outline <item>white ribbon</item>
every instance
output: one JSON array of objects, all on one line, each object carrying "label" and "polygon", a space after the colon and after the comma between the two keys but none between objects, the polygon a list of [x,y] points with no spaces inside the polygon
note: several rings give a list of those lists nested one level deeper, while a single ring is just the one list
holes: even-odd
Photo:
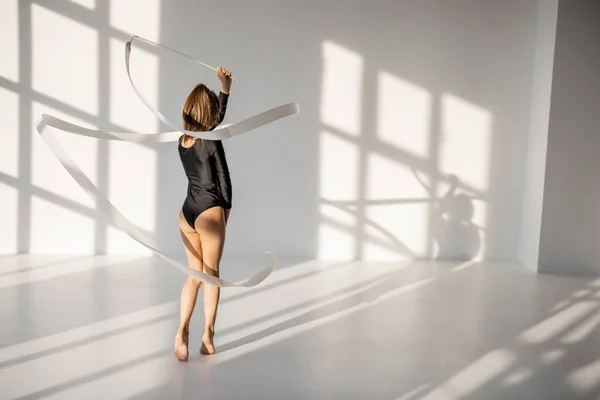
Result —
[{"label": "white ribbon", "polygon": [[[130,133],[113,133],[85,128],[46,114],[42,114],[35,124],[36,129],[49,148],[66,170],[81,187],[96,203],[97,207],[107,215],[115,226],[127,233],[134,240],[150,250],[160,258],[181,271],[205,283],[220,287],[249,287],[256,286],[269,276],[275,267],[275,254],[267,252],[270,256],[270,264],[251,277],[238,282],[232,282],[212,276],[189,267],[166,255],[154,245],[152,239],[125,217],[100,191],[69,156],[62,146],[57,141],[49,127],[55,128],[68,133],[100,139],[129,141],[138,143],[145,142],[173,142],[178,140],[182,133],[201,139],[214,140],[221,140],[237,136],[277,120],[299,113],[299,106],[296,102],[280,106],[253,116],[233,124],[221,126],[212,131],[206,132],[194,132],[181,129],[167,119],[157,110],[141,95],[130,76],[129,61],[131,50],[131,42],[136,38],[150,42],[187,57],[192,58],[175,50],[139,37],[135,36],[125,45],[125,62],[128,76],[133,89],[145,105],[163,122],[177,131],[171,132],[150,134]],[[199,61],[191,59],[209,68],[213,68]]]},{"label": "white ribbon", "polygon": [[[140,99],[153,114],[165,124],[179,132],[198,138],[210,140],[220,140],[233,137],[265,125],[279,119],[299,113],[299,107],[298,103],[292,103],[281,106],[253,116],[234,124],[218,127],[212,131],[202,132],[188,131],[171,122],[161,113],[154,107],[150,103],[140,92],[131,77],[129,60],[130,58],[132,40],[138,39],[161,46],[178,54],[183,54],[177,51],[134,35],[131,40],[125,44],[125,64],[128,77],[133,89]],[[196,60],[191,59],[198,62],[202,65],[214,70],[214,68]]]}]

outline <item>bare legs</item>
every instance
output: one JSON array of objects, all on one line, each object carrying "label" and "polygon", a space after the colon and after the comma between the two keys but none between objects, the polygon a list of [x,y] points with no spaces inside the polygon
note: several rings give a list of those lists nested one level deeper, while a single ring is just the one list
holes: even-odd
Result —
[{"label": "bare legs", "polygon": [[[195,226],[200,238],[203,255],[203,267],[205,273],[219,278],[219,266],[224,246],[226,221],[223,209],[219,207],[215,207],[205,211],[196,219]],[[204,290],[204,300],[205,324],[202,342],[202,346],[200,350],[202,354],[214,354],[215,352],[213,341],[218,304],[220,296],[220,288],[210,285],[205,285]]]},{"label": "bare legs", "polygon": [[[175,341],[174,355],[181,361],[187,361],[188,357],[189,329],[189,324],[195,305],[199,289],[202,282],[188,275],[181,292],[180,307],[180,322]],[[179,219],[179,227],[187,258],[189,267],[202,272],[202,251],[199,236],[195,229],[191,228],[183,216],[182,212],[180,212]]]},{"label": "bare legs", "polygon": [[[213,207],[203,212],[195,221],[195,229],[191,228],[180,211],[179,222],[181,234],[190,268],[202,271],[207,274],[219,277],[219,266],[224,246],[226,221],[229,215],[229,210],[224,211],[221,207]],[[196,301],[201,282],[194,278],[188,276],[181,293],[180,324],[175,340],[174,354],[180,361],[187,361],[188,355],[189,325]],[[217,310],[220,294],[220,288],[205,284],[204,293],[205,326],[202,341],[201,354],[215,354],[213,340]]]}]

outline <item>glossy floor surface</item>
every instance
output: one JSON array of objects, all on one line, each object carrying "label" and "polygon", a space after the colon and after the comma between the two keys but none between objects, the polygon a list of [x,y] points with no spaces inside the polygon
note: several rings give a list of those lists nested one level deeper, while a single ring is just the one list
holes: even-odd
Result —
[{"label": "glossy floor surface", "polygon": [[[203,322],[201,299],[192,323],[189,363],[178,362],[172,355],[173,340],[178,322],[178,297],[185,275],[153,258],[114,257],[0,256],[0,399],[50,399],[422,399],[598,399],[600,392],[600,279],[596,277],[536,275],[510,263],[450,263],[428,262],[406,263],[336,262],[283,260],[277,271],[257,288],[223,290],[216,335],[217,355],[208,357],[198,354]],[[224,260],[222,277],[239,279],[256,271],[267,260]]]}]

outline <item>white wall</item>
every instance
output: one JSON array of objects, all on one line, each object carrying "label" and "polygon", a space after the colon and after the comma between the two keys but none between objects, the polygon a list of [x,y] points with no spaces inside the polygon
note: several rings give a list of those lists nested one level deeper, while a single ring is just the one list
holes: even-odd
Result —
[{"label": "white wall", "polygon": [[600,182],[599,178],[600,160],[598,153],[600,146],[600,114],[597,108],[600,103],[600,81],[597,76],[600,69],[600,47],[597,42],[600,37],[600,3],[593,0],[560,1],[559,8],[549,136],[540,253],[540,271],[600,273],[600,207]]},{"label": "white wall", "polygon": [[558,6],[558,0],[547,0],[539,2],[535,55],[535,64],[532,80],[530,128],[528,137],[523,205],[523,212],[521,220],[521,232],[518,255],[521,262],[528,268],[534,271],[538,270],[539,255],[546,166],[546,158],[552,86],[553,68]]},{"label": "white wall", "polygon": [[[128,85],[123,65],[123,45],[134,32],[158,39],[160,1],[107,1],[83,0],[59,2],[3,0],[1,18],[2,45],[0,49],[0,98],[3,120],[0,157],[0,252],[63,253],[122,253],[143,252],[138,245],[110,226],[91,200],[77,185],[60,165],[38,136],[32,125],[41,113],[49,113],[86,126],[104,129],[150,131],[158,129],[158,124],[136,98]],[[58,133],[59,140],[90,177],[131,220],[150,233],[155,231],[158,157],[154,149],[131,144],[101,142]],[[137,76],[150,98],[157,100],[158,60],[147,55]],[[134,10],[140,16],[139,21],[131,17]]]},{"label": "white wall", "polygon": [[[163,42],[211,64],[228,66],[243,82],[234,86],[228,117],[230,122],[291,100],[301,102],[301,115],[225,143],[234,184],[234,204],[226,251],[240,253],[256,253],[266,249],[309,257],[391,259],[420,258],[517,258],[536,35],[537,1],[380,1],[376,7],[364,1],[293,2],[265,1],[198,2],[194,1],[112,1],[42,2],[38,5],[12,0],[11,22],[19,9],[18,25],[6,28],[14,46],[1,47],[0,98],[11,121],[3,135],[0,159],[13,160],[0,165],[2,236],[1,251],[66,252],[139,251],[138,247],[111,230],[30,131],[31,120],[42,111],[56,110],[70,119],[103,128],[153,131],[160,126],[135,98],[124,79],[121,44],[133,33]],[[136,222],[157,236],[160,246],[170,252],[181,251],[175,218],[186,190],[175,146],[140,147],[63,139],[104,190]],[[133,74],[143,89],[171,118],[177,118],[186,92],[195,81],[214,79],[208,70],[196,69],[196,77],[185,73],[191,69],[181,60],[167,57],[148,45]],[[18,59],[16,69],[3,61]]]},{"label": "white wall", "polygon": [[[204,3],[179,1],[164,4],[161,39],[202,58],[208,57],[231,68],[244,82],[234,88],[230,110],[232,119],[287,101],[301,102],[301,116],[226,143],[234,181],[235,210],[231,221],[228,248],[246,253],[273,247],[283,252],[331,257],[357,257],[392,259],[437,257],[441,243],[444,258],[516,258],[523,184],[523,171],[528,128],[537,2],[458,1],[378,2],[376,7],[360,1],[298,2],[256,2]],[[168,209],[161,221],[162,243],[169,248],[179,246],[171,217],[182,200],[167,190],[159,198],[160,210]],[[169,86],[177,68],[162,65],[161,106],[175,116],[182,101]],[[431,196],[441,197],[447,191],[450,173],[459,178],[457,190],[443,203],[446,210],[468,221],[445,221]],[[161,160],[177,169],[178,159],[170,148],[161,153]],[[165,176],[160,186],[173,182],[173,176]]]}]

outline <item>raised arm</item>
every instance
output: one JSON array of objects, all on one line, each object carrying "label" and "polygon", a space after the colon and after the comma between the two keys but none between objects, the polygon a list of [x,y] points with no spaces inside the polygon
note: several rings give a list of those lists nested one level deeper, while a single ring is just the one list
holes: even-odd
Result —
[{"label": "raised arm", "polygon": [[217,75],[221,83],[221,89],[219,94],[220,110],[217,120],[217,125],[221,124],[224,119],[226,112],[228,99],[231,87],[232,80],[231,76],[231,72],[221,67],[217,67]]}]

